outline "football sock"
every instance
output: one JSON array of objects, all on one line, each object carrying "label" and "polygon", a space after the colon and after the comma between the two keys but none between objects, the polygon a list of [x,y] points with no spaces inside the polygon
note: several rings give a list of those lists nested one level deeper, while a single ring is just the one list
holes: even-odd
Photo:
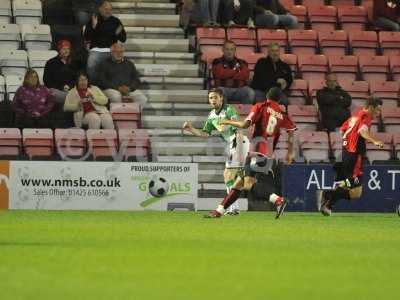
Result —
[{"label": "football sock", "polygon": [[275,194],[271,194],[269,198],[269,202],[273,203],[275,205],[279,205],[281,204],[283,200],[282,197],[279,196]]},{"label": "football sock", "polygon": [[239,198],[240,194],[240,190],[236,189],[231,189],[231,191],[227,194],[223,200],[220,205],[223,206],[224,209],[226,209],[231,205]]},{"label": "football sock", "polygon": [[327,196],[328,200],[329,198],[328,207],[332,208],[340,199],[345,199],[349,200],[350,199],[349,190],[340,187],[335,190],[327,191],[326,190]]}]

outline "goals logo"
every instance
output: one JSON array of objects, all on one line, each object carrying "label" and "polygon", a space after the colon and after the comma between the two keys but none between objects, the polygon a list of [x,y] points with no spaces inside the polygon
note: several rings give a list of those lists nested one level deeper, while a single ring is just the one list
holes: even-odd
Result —
[{"label": "goals logo", "polygon": [[8,209],[9,207],[9,192],[10,188],[9,183],[10,163],[7,161],[0,161],[0,209]]}]

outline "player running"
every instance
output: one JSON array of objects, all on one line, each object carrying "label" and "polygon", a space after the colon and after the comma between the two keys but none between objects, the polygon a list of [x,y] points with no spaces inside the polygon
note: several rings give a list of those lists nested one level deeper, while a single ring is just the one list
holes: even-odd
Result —
[{"label": "player running", "polygon": [[[275,205],[277,212],[276,219],[281,216],[287,204],[286,200],[282,196],[278,195],[276,174],[270,168],[266,168],[271,161],[274,149],[279,139],[281,128],[285,128],[288,132],[289,136],[288,143],[288,153],[287,160],[289,164],[293,161],[293,131],[297,129],[289,117],[282,110],[278,103],[283,95],[282,91],[278,88],[271,88],[267,95],[266,101],[254,105],[249,115],[244,121],[224,120],[220,124],[230,125],[239,128],[248,128],[253,125],[254,129],[251,138],[251,149],[245,163],[244,176],[237,179],[232,189],[226,196],[217,208],[209,213],[208,217],[213,218],[220,218],[225,212],[239,197],[242,189],[252,192],[258,198],[266,199]],[[268,169],[267,176],[262,182],[257,182],[255,176],[257,172],[253,168],[264,168]],[[272,137],[272,147],[267,144]]]},{"label": "player running", "polygon": [[355,200],[361,197],[362,191],[362,173],[363,161],[366,151],[366,141],[370,142],[379,147],[383,147],[383,143],[375,138],[369,133],[373,118],[380,114],[382,102],[379,98],[373,97],[367,98],[365,107],[359,111],[345,122],[340,129],[343,136],[342,161],[335,164],[334,168],[336,172],[336,176],[337,188],[329,190],[318,190],[316,194],[317,208],[324,216],[331,216],[333,206],[341,199]]},{"label": "player running", "polygon": [[[222,90],[217,88],[218,89],[211,89],[208,94],[210,106],[213,108],[204,124],[203,128],[201,130],[194,128],[190,122],[185,122],[183,125],[183,130],[190,132],[196,136],[203,137],[209,137],[213,130],[217,130],[221,136],[228,144],[228,158],[226,162],[224,173],[224,181],[227,188],[227,192],[229,193],[239,173],[243,171],[244,164],[249,148],[249,142],[247,137],[243,135],[241,131],[232,126],[227,126],[220,124],[220,121],[224,119],[233,120],[239,120],[239,114],[233,106],[225,104]],[[235,215],[239,213],[239,206],[234,206],[226,213],[228,214]]]}]

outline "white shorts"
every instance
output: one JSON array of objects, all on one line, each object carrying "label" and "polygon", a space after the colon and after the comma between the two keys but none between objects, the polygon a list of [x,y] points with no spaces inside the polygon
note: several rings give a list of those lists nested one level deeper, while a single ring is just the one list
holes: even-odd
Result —
[{"label": "white shorts", "polygon": [[249,140],[248,140],[247,136],[246,136],[241,133],[237,133],[236,135],[228,145],[229,146],[228,153],[228,157],[226,163],[226,168],[243,168],[245,164],[246,158],[247,157],[250,146]]}]

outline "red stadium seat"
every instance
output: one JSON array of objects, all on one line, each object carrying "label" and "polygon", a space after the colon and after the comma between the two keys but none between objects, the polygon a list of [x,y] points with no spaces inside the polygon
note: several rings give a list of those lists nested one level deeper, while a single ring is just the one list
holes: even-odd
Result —
[{"label": "red stadium seat", "polygon": [[222,49],[211,49],[203,52],[201,56],[201,61],[207,66],[211,65],[214,59],[219,58],[223,55]]},{"label": "red stadium seat", "polygon": [[53,135],[53,131],[50,129],[23,129],[22,133],[23,139],[23,144],[26,154],[30,160],[37,158],[43,158],[50,159],[53,154],[54,146]]},{"label": "red stadium seat", "polygon": [[119,145],[120,151],[123,156],[123,160],[127,161],[136,160],[143,160],[144,158],[147,162],[150,151],[150,140],[146,129],[121,129],[118,131],[119,141]]},{"label": "red stadium seat", "polygon": [[366,152],[366,156],[371,163],[375,161],[387,161],[391,159],[392,159],[393,139],[393,135],[390,133],[373,133],[376,138],[384,143],[383,148],[380,148],[371,143],[367,142],[366,145],[367,150]]},{"label": "red stadium seat", "polygon": [[272,42],[275,42],[279,44],[281,48],[281,53],[285,53],[286,52],[287,44],[287,32],[284,30],[280,29],[276,30],[266,29],[258,29],[257,33],[258,45],[260,49],[263,53],[267,54],[269,44]]},{"label": "red stadium seat", "polygon": [[72,128],[68,129],[56,129],[54,133],[55,139],[55,143],[58,155],[63,159],[70,158],[81,158],[85,155],[87,148],[86,135],[85,130],[78,128]]},{"label": "red stadium seat", "polygon": [[333,155],[337,161],[341,159],[343,144],[342,133],[338,132],[330,132],[329,136],[330,144],[332,151]]},{"label": "red stadium seat", "polygon": [[279,141],[278,142],[274,151],[274,157],[280,161],[286,161],[288,150],[288,134],[286,131],[282,130],[280,133]]},{"label": "red stadium seat", "polygon": [[196,32],[197,50],[202,52],[211,49],[221,49],[221,48],[223,44],[226,39],[225,29],[221,28],[207,28],[197,27]]},{"label": "red stadium seat", "polygon": [[337,8],[333,6],[321,5],[317,6],[313,5],[308,7],[308,13],[311,25],[313,30],[320,31],[331,31],[336,29],[337,19]]},{"label": "red stadium seat", "polygon": [[370,90],[371,94],[378,97],[382,99],[384,107],[385,106],[398,106],[399,93],[400,87],[399,83],[395,81],[383,81],[374,80],[370,81]]},{"label": "red stadium seat", "polygon": [[376,55],[376,51],[378,47],[378,42],[377,33],[374,31],[364,31],[360,32],[354,31],[350,31],[349,34],[349,39],[350,47],[352,50],[354,55]]},{"label": "red stadium seat", "polygon": [[94,129],[90,129],[86,131],[89,148],[89,150],[92,155],[94,160],[101,160],[106,159],[108,160],[117,156],[117,132],[113,129],[100,129],[96,130]]},{"label": "red stadium seat", "polygon": [[318,38],[320,47],[324,55],[330,56],[333,55],[346,55],[348,52],[348,39],[347,32],[342,30],[338,31],[328,31],[318,32]]},{"label": "red stadium seat", "polygon": [[288,38],[290,47],[293,53],[298,55],[299,54],[315,54],[317,47],[317,32],[313,30],[289,30],[288,33]]},{"label": "red stadium seat", "polygon": [[307,81],[300,79],[295,79],[289,89],[289,97],[288,95],[289,103],[292,104],[301,105],[305,105],[308,97],[308,85]]},{"label": "red stadium seat", "polygon": [[393,79],[394,80],[399,81],[400,79],[400,56],[391,56],[389,57],[390,71],[392,75]]},{"label": "red stadium seat", "polygon": [[308,80],[308,87],[309,95],[311,98],[313,103],[316,103],[316,95],[317,91],[325,87],[325,79],[324,79],[319,78],[319,79]]},{"label": "red stadium seat", "polygon": [[400,32],[388,32],[383,31],[379,32],[379,41],[381,49],[382,49],[383,55],[390,56],[400,55]]},{"label": "red stadium seat", "polygon": [[13,157],[15,157],[14,158],[19,156],[21,152],[21,133],[19,129],[17,128],[0,128],[0,158]]},{"label": "red stadium seat", "polygon": [[249,112],[250,113],[252,106],[251,104],[233,104],[236,109],[241,116],[248,116]]},{"label": "red stadium seat", "polygon": [[287,9],[293,6],[295,2],[295,0],[280,0],[280,3]]},{"label": "red stadium seat", "polygon": [[304,29],[305,25],[305,24],[307,21],[307,9],[305,6],[301,5],[294,5],[290,7],[286,9],[288,9],[289,13],[297,17],[299,26],[299,28]]},{"label": "red stadium seat", "polygon": [[326,56],[322,55],[299,55],[298,58],[299,73],[301,74],[303,79],[307,80],[324,78],[325,75],[328,71],[328,62]]},{"label": "red stadium seat", "polygon": [[310,7],[308,6],[313,6],[317,5],[321,6],[325,5],[325,1],[323,0],[302,0],[302,4],[305,6]]},{"label": "red stadium seat", "polygon": [[281,54],[280,59],[289,65],[292,71],[294,77],[298,72],[297,68],[298,60],[298,59],[296,55],[294,54]]},{"label": "red stadium seat", "polygon": [[389,70],[389,61],[388,57],[384,56],[379,56],[359,55],[359,62],[360,70],[364,80],[369,82],[376,81],[386,81],[388,76]]},{"label": "red stadium seat", "polygon": [[395,152],[395,156],[399,161],[400,159],[400,133],[397,132],[393,134],[393,143]]},{"label": "red stadium seat", "polygon": [[400,107],[393,107],[383,106],[382,109],[382,119],[385,129],[386,132],[395,133],[400,133]]},{"label": "red stadium seat", "polygon": [[346,81],[341,83],[341,87],[347,92],[349,93],[352,98],[352,103],[355,105],[364,105],[366,99],[369,95],[369,86],[368,82],[364,81]]},{"label": "red stadium seat", "polygon": [[117,129],[128,128],[138,128],[138,124],[140,121],[140,108],[139,104],[135,103],[110,103],[110,112],[112,116],[115,125]]},{"label": "red stadium seat", "polygon": [[328,134],[323,131],[301,131],[299,134],[299,144],[301,152],[307,162],[329,162],[329,143]]},{"label": "red stadium seat", "polygon": [[257,62],[260,58],[264,58],[266,56],[262,53],[244,53],[238,52],[237,55],[238,58],[241,59],[245,60],[248,64],[250,71],[253,72],[256,64]]},{"label": "red stadium seat", "polygon": [[257,43],[256,30],[252,29],[244,28],[229,28],[227,31],[227,38],[235,42],[237,49],[246,49],[252,52],[254,52],[255,51],[257,47]]},{"label": "red stadium seat", "polygon": [[338,20],[341,25],[342,29],[348,32],[364,31],[368,20],[367,10],[361,6],[350,6],[344,5],[346,6],[338,6]]},{"label": "red stadium seat", "polygon": [[330,3],[331,5],[338,6],[346,6],[344,5],[350,6],[355,5],[355,4],[353,0],[331,0]]},{"label": "red stadium seat", "polygon": [[313,105],[289,105],[288,107],[288,111],[289,115],[296,124],[296,125],[299,129],[300,130],[306,130],[315,131],[317,127],[318,122],[318,113],[316,107]]},{"label": "red stadium seat", "polygon": [[329,66],[330,72],[337,74],[338,81],[340,85],[344,82],[355,81],[357,77],[358,71],[358,58],[355,56],[328,56]]}]

